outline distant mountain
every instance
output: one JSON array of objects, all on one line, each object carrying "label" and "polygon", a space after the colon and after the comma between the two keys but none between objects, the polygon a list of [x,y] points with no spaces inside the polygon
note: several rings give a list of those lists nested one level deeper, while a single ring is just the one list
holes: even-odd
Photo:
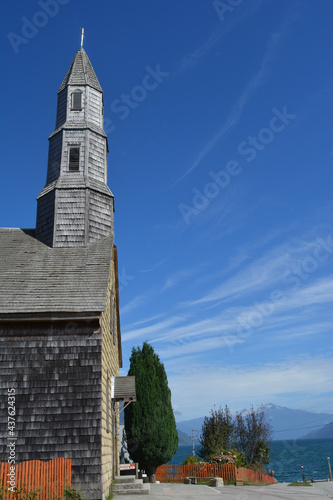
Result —
[{"label": "distant mountain", "polygon": [[309,430],[316,427],[318,428],[324,426],[332,421],[333,415],[325,413],[315,413],[302,410],[295,410],[275,405],[272,403],[265,405],[265,413],[273,428],[273,440],[283,440],[300,438]]},{"label": "distant mountain", "polygon": [[[302,438],[307,431],[308,430],[317,428],[318,429],[332,422],[333,415],[326,413],[315,413],[302,410],[295,410],[269,403],[265,405],[265,413],[268,420],[273,428],[273,440],[282,440]],[[204,418],[204,417],[194,419],[177,423],[177,428],[188,435],[192,435],[192,429],[199,431],[195,434],[200,435]],[[245,414],[248,410],[245,409],[240,413]]]},{"label": "distant mountain", "polygon": [[179,422],[177,422],[177,428],[189,436],[193,435],[192,434],[192,430],[196,430],[195,435],[200,435],[201,433],[202,425],[205,417],[200,417],[195,419]]},{"label": "distant mountain", "polygon": [[324,439],[333,438],[333,421],[328,424],[324,426],[317,430],[314,430],[303,436],[302,435],[302,439]]},{"label": "distant mountain", "polygon": [[187,446],[192,444],[192,440],[190,436],[178,429],[177,428],[179,441],[179,446]]}]

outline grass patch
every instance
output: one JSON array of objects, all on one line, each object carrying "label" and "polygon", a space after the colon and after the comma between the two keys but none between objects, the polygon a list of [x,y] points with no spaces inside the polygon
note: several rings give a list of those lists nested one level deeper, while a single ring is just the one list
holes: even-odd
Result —
[{"label": "grass patch", "polygon": [[112,483],[109,488],[109,496],[108,494],[107,500],[112,500],[114,496],[112,490]]},{"label": "grass patch", "polygon": [[309,482],[305,480],[305,481],[300,482],[296,481],[298,482],[293,482],[288,485],[289,486],[297,486],[295,487],[302,486],[312,486]]}]

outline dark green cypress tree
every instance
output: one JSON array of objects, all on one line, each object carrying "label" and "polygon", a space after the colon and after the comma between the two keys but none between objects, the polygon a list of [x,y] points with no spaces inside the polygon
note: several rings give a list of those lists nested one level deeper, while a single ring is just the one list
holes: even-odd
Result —
[{"label": "dark green cypress tree", "polygon": [[171,395],[164,366],[160,361],[159,357],[148,343],[144,341],[142,349],[133,347],[128,375],[136,377],[136,391],[137,401],[129,405],[125,410],[125,429],[127,441],[127,448],[131,458],[135,462],[139,463],[140,469],[144,469],[148,475],[151,482],[155,482],[155,472],[157,467],[170,461],[178,447],[178,436],[175,419],[171,403]]}]

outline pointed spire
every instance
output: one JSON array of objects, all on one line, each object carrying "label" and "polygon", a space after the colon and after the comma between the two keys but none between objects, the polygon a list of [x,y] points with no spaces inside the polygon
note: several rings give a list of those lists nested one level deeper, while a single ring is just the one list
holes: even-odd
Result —
[{"label": "pointed spire", "polygon": [[81,48],[83,48],[84,34],[84,28],[80,28],[81,32]]},{"label": "pointed spire", "polygon": [[82,46],[76,54],[64,79],[58,91],[58,93],[62,91],[67,85],[88,85],[93,88],[94,88],[102,93],[102,89],[89,59]]}]

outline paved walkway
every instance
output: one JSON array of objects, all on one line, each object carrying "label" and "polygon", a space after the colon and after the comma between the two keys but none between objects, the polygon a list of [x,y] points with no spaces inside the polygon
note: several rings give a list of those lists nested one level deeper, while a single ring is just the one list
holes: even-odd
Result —
[{"label": "paved walkway", "polygon": [[[225,486],[222,488],[212,488],[208,486],[176,484],[171,483],[151,484],[150,495],[146,495],[142,497],[148,500],[165,500],[170,497],[173,500],[184,500],[187,498],[191,500],[203,500],[206,498],[213,500],[213,498],[224,500],[321,500],[333,498],[333,482],[327,483],[317,483],[310,487],[291,487],[284,483],[258,487],[254,486]],[[136,497],[132,495],[123,495],[119,496],[115,495],[114,498],[120,500],[132,500]]]}]

